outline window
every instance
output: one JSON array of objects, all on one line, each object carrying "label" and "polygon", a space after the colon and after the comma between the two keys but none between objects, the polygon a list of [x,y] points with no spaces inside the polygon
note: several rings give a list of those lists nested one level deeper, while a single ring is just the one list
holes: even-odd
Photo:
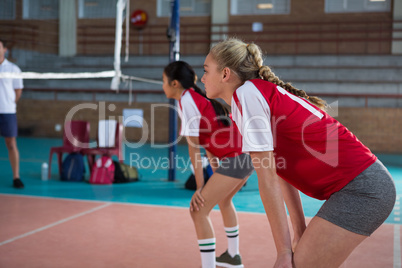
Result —
[{"label": "window", "polygon": [[231,15],[257,15],[278,14],[290,14],[290,0],[231,0]]},{"label": "window", "polygon": [[325,0],[325,13],[337,13],[358,12],[386,12],[391,10],[391,0]]},{"label": "window", "polygon": [[24,0],[23,3],[23,18],[26,19],[58,19],[59,17],[59,0],[40,0],[34,1],[28,0]]},{"label": "window", "polygon": [[117,0],[79,0],[79,18],[115,18],[116,16],[116,8]]},{"label": "window", "polygon": [[[209,16],[211,13],[211,0],[181,0],[180,3],[180,16]],[[157,16],[160,17],[166,17],[171,15],[171,1],[169,0],[158,0],[157,3]]]},{"label": "window", "polygon": [[15,19],[15,0],[0,0],[0,6],[2,7],[0,10],[0,20],[11,20]]}]

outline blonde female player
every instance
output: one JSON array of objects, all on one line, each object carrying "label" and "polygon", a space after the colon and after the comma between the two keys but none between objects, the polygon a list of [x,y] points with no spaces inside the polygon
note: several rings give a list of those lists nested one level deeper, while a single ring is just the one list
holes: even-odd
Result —
[{"label": "blonde female player", "polygon": [[[274,267],[321,267],[339,267],[354,249],[383,223],[393,209],[396,195],[394,183],[388,171],[372,152],[358,140],[350,131],[321,109],[326,105],[320,98],[308,97],[306,93],[279,79],[263,62],[260,48],[254,44],[248,44],[236,39],[230,39],[217,44],[211,49],[204,63],[205,72],[201,80],[205,85],[208,98],[221,98],[231,105],[233,118],[242,135],[242,150],[250,154],[258,177],[260,194],[270,223],[277,252],[277,257]],[[305,228],[298,203],[298,194],[297,189],[312,197],[326,201],[304,231],[300,239],[294,239],[292,247],[283,199],[286,201],[293,227],[300,230]],[[282,164],[268,164],[276,161]]]},{"label": "blonde female player", "polygon": [[[190,158],[193,165],[197,188],[191,200],[190,211],[195,227],[201,254],[202,268],[215,268],[216,264],[225,267],[243,267],[239,251],[239,229],[237,215],[231,199],[239,189],[243,186],[250,174],[254,170],[249,155],[241,153],[241,139],[237,129],[232,124],[226,108],[216,100],[209,100],[196,84],[197,77],[191,66],[182,61],[176,61],[166,66],[163,75],[163,89],[167,97],[176,99],[179,103],[179,114],[181,118],[181,135],[187,138]],[[218,203],[228,240],[228,250],[218,258],[215,257],[215,237],[209,214]],[[204,181],[200,145],[205,149],[214,173],[204,186]]]}]

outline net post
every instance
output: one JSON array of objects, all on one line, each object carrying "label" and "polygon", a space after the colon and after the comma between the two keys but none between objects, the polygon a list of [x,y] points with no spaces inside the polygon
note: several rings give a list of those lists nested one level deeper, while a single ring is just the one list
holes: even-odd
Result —
[{"label": "net post", "polygon": [[[180,16],[179,12],[180,8],[180,0],[171,0],[171,18],[169,27],[167,31],[167,35],[169,40],[169,61],[172,62],[180,60]],[[176,110],[176,106],[177,104],[175,99],[170,99],[169,102],[169,162],[168,181],[175,181],[176,177],[176,167],[175,163],[177,148],[176,140],[177,138],[177,130],[178,120]]]},{"label": "net post", "polygon": [[125,6],[126,12],[126,22],[125,31],[126,35],[125,50],[125,62],[128,62],[129,58],[129,45],[130,27],[130,13],[129,15],[130,9],[130,1],[126,1],[126,8]]},{"label": "net post", "polygon": [[126,6],[127,0],[118,0],[116,6],[116,17],[115,38],[114,63],[115,76],[112,80],[111,85],[111,89],[114,90],[118,90],[119,88],[121,73],[121,69],[120,65],[121,61],[120,57],[121,55],[122,31],[123,19],[123,12]]}]

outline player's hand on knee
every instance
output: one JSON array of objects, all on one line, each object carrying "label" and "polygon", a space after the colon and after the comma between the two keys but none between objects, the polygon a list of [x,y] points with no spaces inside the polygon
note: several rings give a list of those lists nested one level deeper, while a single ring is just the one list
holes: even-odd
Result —
[{"label": "player's hand on knee", "polygon": [[204,199],[201,194],[201,188],[199,189],[197,189],[193,195],[190,204],[190,211],[199,211],[200,207],[203,207],[204,205]]}]

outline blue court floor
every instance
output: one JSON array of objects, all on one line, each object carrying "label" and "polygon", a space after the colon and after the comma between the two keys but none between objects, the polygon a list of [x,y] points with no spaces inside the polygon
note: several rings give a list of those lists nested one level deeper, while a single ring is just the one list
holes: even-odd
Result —
[{"label": "blue court floor", "polygon": [[[188,166],[189,160],[187,146],[178,144],[177,153],[177,179],[173,182],[167,181],[167,163],[168,148],[154,148],[149,143],[137,148],[124,147],[125,163],[139,167],[140,180],[135,183],[107,185],[92,185],[86,182],[64,182],[59,180],[56,155],[53,156],[51,180],[41,181],[41,166],[43,162],[48,162],[50,147],[62,145],[61,139],[19,137],[17,141],[20,154],[20,168],[21,178],[25,185],[25,189],[13,189],[12,184],[12,174],[7,152],[4,142],[0,141],[0,194],[22,195],[87,200],[92,200],[113,202],[143,204],[163,206],[188,207],[193,192],[184,188],[184,184],[191,172]],[[257,176],[254,172],[243,189],[235,196],[234,201],[237,210],[244,212],[265,213],[258,191]],[[398,199],[393,212],[386,222],[401,224],[399,200],[402,195],[402,155],[378,155],[378,156],[388,168],[394,179],[397,189]],[[315,200],[302,194],[302,200],[306,217],[313,217],[323,202]],[[88,166],[86,167],[87,180],[89,176]]]}]

